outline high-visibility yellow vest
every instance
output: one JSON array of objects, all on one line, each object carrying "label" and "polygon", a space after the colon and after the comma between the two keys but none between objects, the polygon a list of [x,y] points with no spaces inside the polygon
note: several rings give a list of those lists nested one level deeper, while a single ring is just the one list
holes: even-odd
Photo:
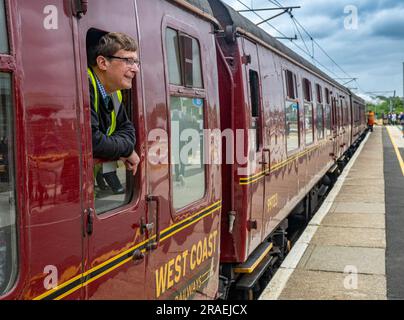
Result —
[{"label": "high-visibility yellow vest", "polygon": [[[118,90],[111,95],[112,101],[113,101],[114,109],[111,114],[111,125],[108,130],[107,135],[110,136],[113,134],[116,129],[116,118],[120,108],[122,101],[122,94],[120,90]],[[96,80],[94,75],[91,69],[89,68],[86,70],[91,81],[94,91],[94,107],[98,115],[99,109],[99,105],[98,90]]]},{"label": "high-visibility yellow vest", "polygon": [[[119,112],[120,107],[122,102],[122,94],[120,90],[118,90],[111,95],[112,101],[113,101],[114,109],[111,113],[111,125],[108,130],[107,135],[110,136],[115,132],[116,126],[116,117]],[[87,70],[88,76],[91,82],[94,92],[94,107],[98,115],[99,109],[99,103],[98,90],[96,80],[92,71],[89,67]],[[94,177],[94,184],[97,175],[102,168],[102,164],[96,164],[93,169]],[[94,190],[94,197],[96,196],[96,192]]]}]

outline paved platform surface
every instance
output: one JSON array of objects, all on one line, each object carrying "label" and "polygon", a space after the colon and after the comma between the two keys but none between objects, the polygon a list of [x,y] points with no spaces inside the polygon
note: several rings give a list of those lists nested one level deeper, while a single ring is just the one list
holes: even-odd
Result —
[{"label": "paved platform surface", "polygon": [[404,139],[398,127],[388,127],[383,133],[384,155],[385,200],[386,212],[386,241],[387,245],[386,256],[386,265],[387,295],[388,299],[404,299],[404,204]]},{"label": "paved platform surface", "polygon": [[375,127],[374,132],[369,134],[345,169],[327,198],[291,251],[261,296],[259,300],[294,299],[349,300],[371,300],[404,299],[404,238],[403,234],[404,224],[404,166],[398,155],[404,148],[404,141],[398,127]]}]

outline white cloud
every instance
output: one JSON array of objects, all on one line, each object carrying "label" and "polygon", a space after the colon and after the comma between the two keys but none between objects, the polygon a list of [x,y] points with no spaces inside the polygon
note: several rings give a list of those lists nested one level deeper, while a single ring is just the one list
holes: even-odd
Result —
[{"label": "white cloud", "polygon": [[[297,9],[292,12],[297,19],[334,60],[350,75],[359,78],[358,82],[363,91],[384,91],[396,90],[398,95],[402,95],[403,80],[404,42],[404,1],[388,0],[341,0],[337,1],[321,0],[278,0],[283,6],[301,6],[301,9]],[[358,8],[359,20],[358,30],[344,30],[344,20],[346,16],[343,9],[347,5],[353,5]],[[295,36],[295,30],[292,22],[286,14],[269,22],[290,37]],[[315,47],[315,57],[330,70],[336,73],[341,77],[346,77],[319,49]],[[240,0],[249,6],[253,4],[255,8],[270,7],[275,6],[266,0]],[[282,41],[293,50],[308,60],[312,61],[289,41]],[[237,0],[224,0],[229,4],[241,7]],[[273,35],[280,36],[268,26],[263,28]],[[267,13],[259,12],[264,17],[268,17],[274,14],[274,11]],[[308,50],[312,50],[311,43],[306,36]],[[260,20],[252,14],[249,14],[256,22]],[[303,42],[297,41],[298,45],[304,48]]]}]

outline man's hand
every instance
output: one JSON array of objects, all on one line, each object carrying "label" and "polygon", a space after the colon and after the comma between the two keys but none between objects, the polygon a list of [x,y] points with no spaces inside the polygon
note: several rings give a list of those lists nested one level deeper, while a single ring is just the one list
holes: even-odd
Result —
[{"label": "man's hand", "polygon": [[135,151],[133,151],[131,155],[129,157],[125,158],[121,158],[121,159],[124,163],[127,169],[127,170],[132,171],[133,175],[135,175],[137,171],[138,164],[140,163],[140,159],[138,155],[137,155]]}]

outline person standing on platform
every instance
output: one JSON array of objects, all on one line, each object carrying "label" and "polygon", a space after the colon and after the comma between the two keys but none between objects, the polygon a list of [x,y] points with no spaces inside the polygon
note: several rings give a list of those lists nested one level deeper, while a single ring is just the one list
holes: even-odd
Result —
[{"label": "person standing on platform", "polygon": [[370,110],[368,113],[368,129],[372,132],[373,132],[374,120],[374,116],[375,118],[374,112]]}]

